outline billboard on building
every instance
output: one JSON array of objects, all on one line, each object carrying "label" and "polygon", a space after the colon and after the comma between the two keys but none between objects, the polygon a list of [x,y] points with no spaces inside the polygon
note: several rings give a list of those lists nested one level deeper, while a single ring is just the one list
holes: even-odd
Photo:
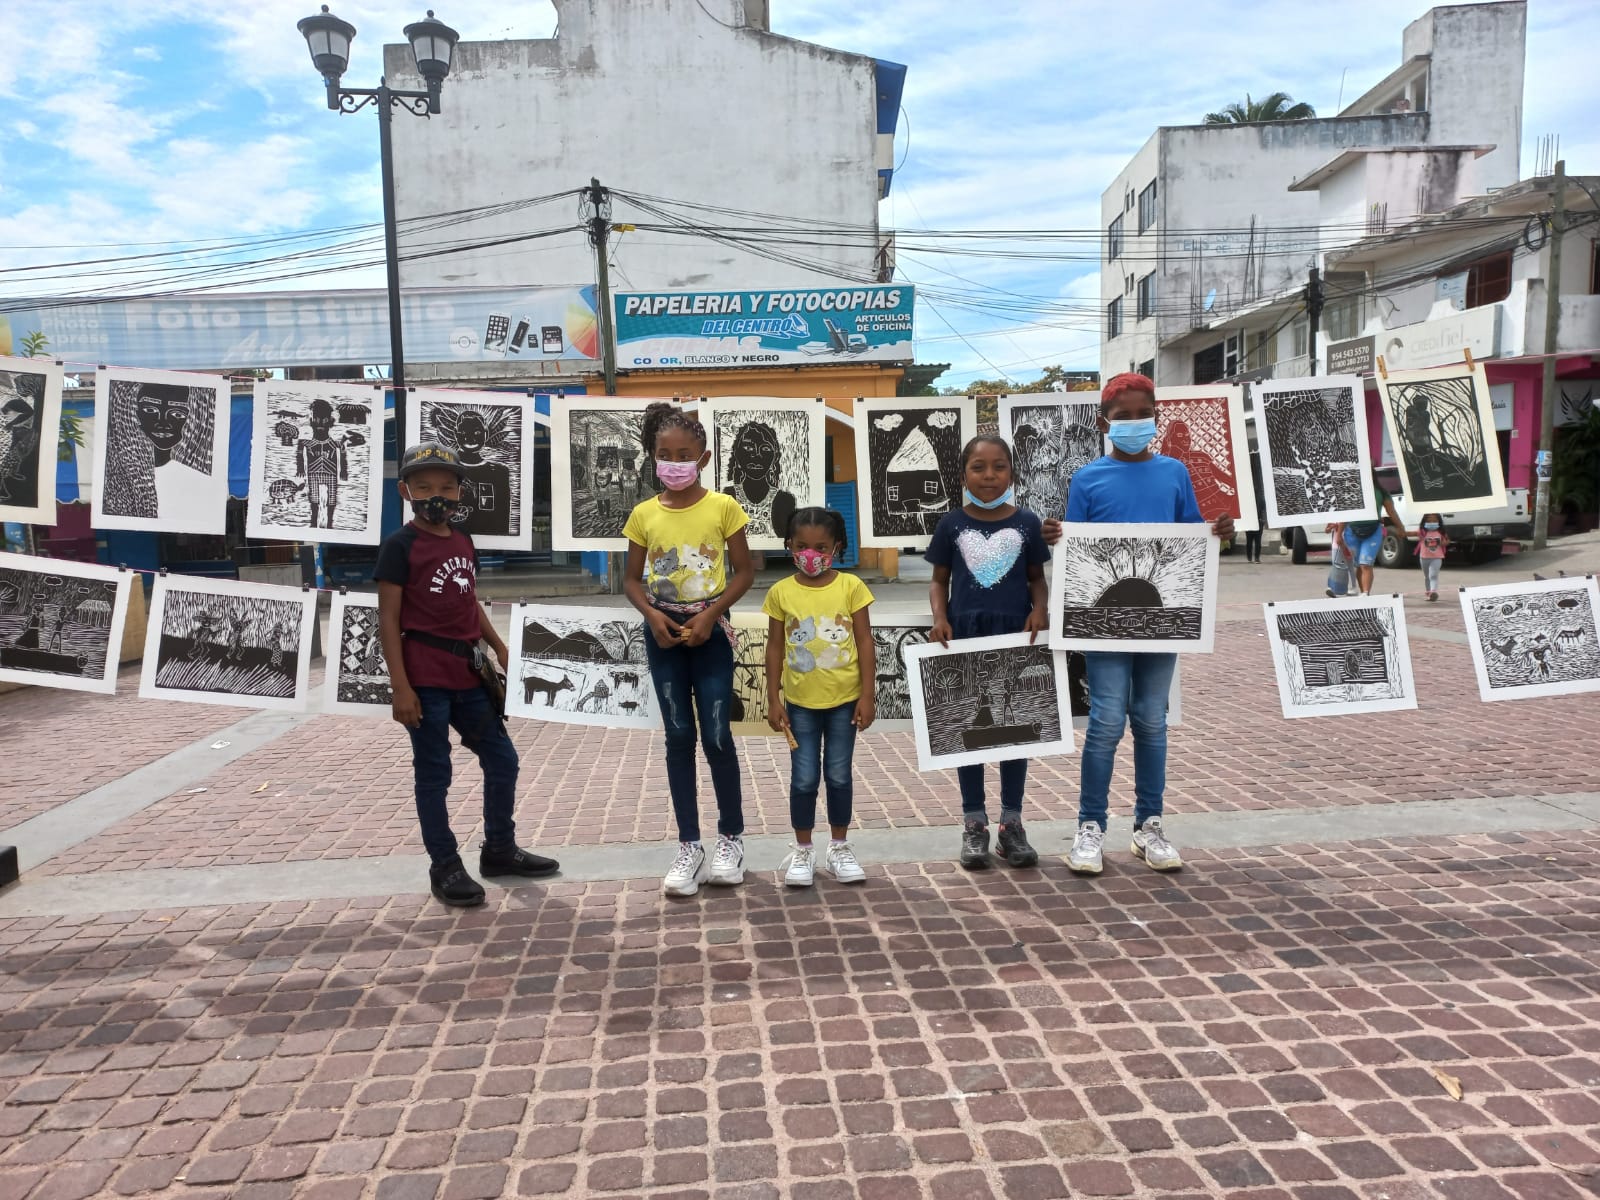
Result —
[{"label": "billboard on building", "polygon": [[688,368],[864,362],[903,362],[912,360],[914,289],[906,284],[824,289],[777,289],[707,292],[618,293],[613,299],[619,368]]},{"label": "billboard on building", "polygon": [[[73,366],[116,365],[168,370],[385,364],[391,361],[387,293],[382,289],[187,295],[58,305],[47,302],[0,311],[0,355],[16,353],[27,335],[41,331],[48,339],[48,354]],[[600,359],[595,289],[591,287],[415,288],[402,293],[405,357],[411,363]]]}]

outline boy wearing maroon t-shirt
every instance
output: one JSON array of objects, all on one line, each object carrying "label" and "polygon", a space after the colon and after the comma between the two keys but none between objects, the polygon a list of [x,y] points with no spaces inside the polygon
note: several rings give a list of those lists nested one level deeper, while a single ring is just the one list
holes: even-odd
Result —
[{"label": "boy wearing maroon t-shirt", "polygon": [[508,650],[475,596],[477,557],[471,538],[450,525],[450,515],[459,506],[462,471],[456,452],[438,442],[424,442],[406,449],[399,468],[399,492],[414,512],[413,520],[383,542],[374,573],[379,586],[380,637],[391,680],[393,717],[409,729],[413,750],[416,806],[429,859],[431,893],[448,906],[469,907],[484,903],[485,891],[465,870],[449,820],[446,800],[452,777],[449,730],[455,727],[464,745],[478,757],[484,774],[484,840],[480,855],[480,874],[542,877],[559,870],[556,861],[532,854],[515,845],[513,811],[519,760],[500,717],[481,682],[474,659],[487,641],[504,669],[508,663]]}]

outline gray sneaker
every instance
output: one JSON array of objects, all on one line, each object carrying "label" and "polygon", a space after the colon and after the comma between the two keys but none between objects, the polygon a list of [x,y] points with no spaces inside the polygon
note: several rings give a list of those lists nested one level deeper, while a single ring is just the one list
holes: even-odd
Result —
[{"label": "gray sneaker", "polygon": [[976,821],[964,824],[959,862],[961,866],[969,870],[983,870],[991,867],[990,838],[987,824]]},{"label": "gray sneaker", "polygon": [[1159,871],[1172,871],[1180,869],[1183,865],[1180,855],[1165,837],[1160,818],[1153,817],[1146,820],[1140,829],[1134,832],[1132,844],[1132,854],[1142,859],[1153,869]]},{"label": "gray sneaker", "polygon": [[701,844],[697,843],[680,843],[678,853],[662,884],[662,889],[665,895],[683,897],[692,896],[698,892],[701,883],[705,882],[709,874],[707,857]]},{"label": "gray sneaker", "polygon": [[1098,875],[1103,870],[1103,855],[1104,831],[1097,823],[1086,821],[1080,824],[1068,858],[1068,866],[1073,872]]}]

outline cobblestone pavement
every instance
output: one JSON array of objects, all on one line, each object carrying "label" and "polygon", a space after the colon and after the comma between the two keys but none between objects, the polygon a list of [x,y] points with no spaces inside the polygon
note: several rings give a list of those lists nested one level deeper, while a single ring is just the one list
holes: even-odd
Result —
[{"label": "cobblestone pavement", "polygon": [[0,1174],[8,1196],[361,1197],[635,1196],[720,1198],[1236,1197],[1240,1200],[1580,1200],[1600,1178],[1600,884],[1593,871],[1600,834],[1534,834],[1198,854],[1181,876],[1159,876],[1118,861],[1097,881],[1076,880],[1061,869],[971,877],[942,862],[880,871],[863,887],[786,894],[768,878],[682,904],[664,902],[650,880],[497,892],[479,913],[449,915],[416,897],[18,920],[0,925]]}]

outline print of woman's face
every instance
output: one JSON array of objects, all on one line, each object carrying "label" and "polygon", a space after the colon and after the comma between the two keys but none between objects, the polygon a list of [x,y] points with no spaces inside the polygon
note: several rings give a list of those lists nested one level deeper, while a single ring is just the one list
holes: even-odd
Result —
[{"label": "print of woman's face", "polygon": [[742,463],[748,475],[754,478],[771,480],[776,478],[778,451],[771,441],[761,436],[751,426],[746,426],[739,434],[734,450],[734,461]]},{"label": "print of woman's face", "polygon": [[171,452],[181,442],[185,426],[190,414],[189,390],[183,386],[147,384],[141,387],[136,403],[136,412],[140,428],[157,449]]}]

